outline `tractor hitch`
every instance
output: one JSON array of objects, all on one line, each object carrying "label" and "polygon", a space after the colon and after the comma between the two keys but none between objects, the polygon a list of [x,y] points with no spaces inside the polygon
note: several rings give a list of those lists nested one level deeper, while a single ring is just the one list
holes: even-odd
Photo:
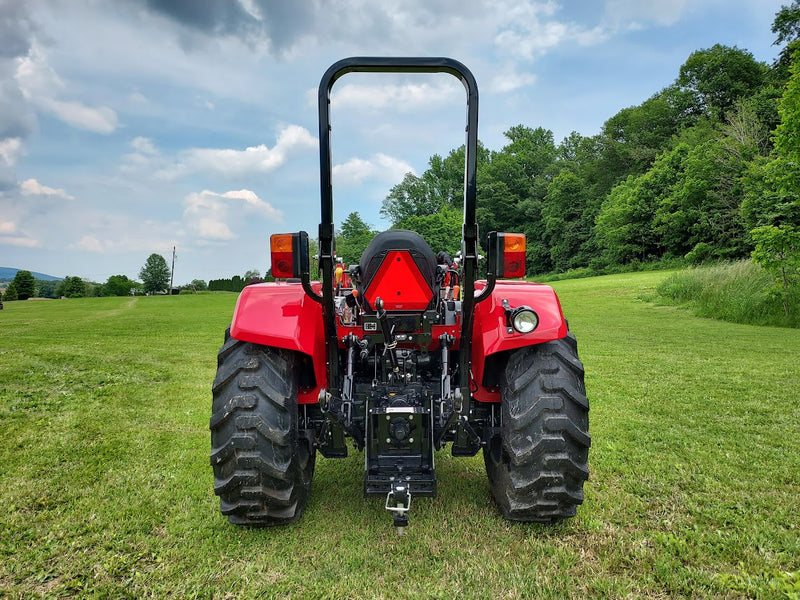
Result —
[{"label": "tractor hitch", "polygon": [[408,515],[411,505],[411,492],[410,487],[407,483],[396,481],[392,483],[391,490],[387,493],[385,509],[393,513],[393,524],[396,529],[398,535],[405,535],[405,529],[408,525]]}]

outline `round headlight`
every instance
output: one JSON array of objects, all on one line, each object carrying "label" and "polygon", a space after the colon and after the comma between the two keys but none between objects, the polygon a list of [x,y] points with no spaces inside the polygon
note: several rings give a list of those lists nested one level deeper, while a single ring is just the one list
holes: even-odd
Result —
[{"label": "round headlight", "polygon": [[519,307],[514,310],[511,317],[512,325],[517,332],[524,334],[532,332],[538,325],[538,317],[534,311],[527,307]]}]

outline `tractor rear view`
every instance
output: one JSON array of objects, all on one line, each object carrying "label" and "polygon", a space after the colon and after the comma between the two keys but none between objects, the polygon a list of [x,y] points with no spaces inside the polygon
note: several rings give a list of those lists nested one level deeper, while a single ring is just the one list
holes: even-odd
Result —
[{"label": "tractor rear view", "polygon": [[[282,281],[247,286],[239,297],[230,328],[219,354],[211,420],[212,464],[222,512],[232,523],[255,526],[278,525],[298,520],[308,502],[317,452],[327,458],[345,458],[349,445],[365,454],[364,494],[383,498],[398,528],[407,525],[412,498],[436,495],[435,452],[449,446],[453,456],[472,456],[482,451],[491,492],[502,514],[509,520],[551,522],[573,516],[582,500],[590,442],[583,367],[556,294],[550,287],[524,281],[525,239],[522,234],[490,232],[486,238],[487,279],[478,281],[478,230],[475,218],[478,93],[473,75],[463,64],[448,58],[347,58],[332,65],[322,78],[319,89],[319,127],[321,182],[321,220],[319,228],[319,281],[311,281],[307,232],[271,236],[272,275]],[[350,72],[448,73],[462,80],[467,96],[463,238],[460,256],[451,258],[430,248],[423,238],[412,231],[390,230],[375,236],[358,263],[343,271],[335,255],[330,140],[330,92],[337,79]]]}]

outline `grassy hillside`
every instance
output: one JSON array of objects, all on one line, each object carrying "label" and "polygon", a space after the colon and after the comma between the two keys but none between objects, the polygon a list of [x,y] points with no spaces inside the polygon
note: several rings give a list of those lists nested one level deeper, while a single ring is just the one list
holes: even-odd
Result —
[{"label": "grassy hillside", "polygon": [[792,598],[800,592],[800,412],[800,331],[737,325],[693,317],[682,310],[639,302],[636,297],[653,290],[665,273],[641,273],[555,282],[586,366],[593,442],[585,502],[575,519],[557,526],[511,524],[503,521],[492,504],[481,458],[457,459],[438,454],[439,497],[415,501],[407,536],[396,537],[380,500],[362,498],[363,455],[356,453],[344,461],[318,460],[311,501],[300,523],[287,528],[256,530],[233,527],[219,514],[208,457],[210,394],[217,352],[236,297],[231,294],[8,303],[0,315],[0,418],[4,431],[0,454],[0,596],[15,598],[77,596],[117,597],[324,598],[361,597],[504,597],[725,597]]}]

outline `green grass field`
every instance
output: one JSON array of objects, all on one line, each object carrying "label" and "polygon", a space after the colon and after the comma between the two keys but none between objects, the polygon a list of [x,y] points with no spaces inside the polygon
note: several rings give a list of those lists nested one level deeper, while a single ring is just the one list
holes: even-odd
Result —
[{"label": "green grass field", "polygon": [[644,597],[799,598],[800,582],[800,331],[739,325],[695,317],[680,309],[649,304],[636,299],[651,292],[666,273],[636,273],[554,283],[578,341],[587,376],[593,442],[585,501],[574,520],[555,526],[508,524],[492,505],[481,457],[454,460],[444,452],[438,454],[439,497],[415,501],[407,536],[397,537],[380,500],[362,498],[363,455],[354,452],[346,461],[318,459],[310,503],[300,522],[287,528],[259,530],[234,527],[219,512],[209,460],[210,388],[219,347],[236,298],[231,294],[191,296],[9,302],[0,313],[0,548],[0,597],[375,598],[487,598]]}]

